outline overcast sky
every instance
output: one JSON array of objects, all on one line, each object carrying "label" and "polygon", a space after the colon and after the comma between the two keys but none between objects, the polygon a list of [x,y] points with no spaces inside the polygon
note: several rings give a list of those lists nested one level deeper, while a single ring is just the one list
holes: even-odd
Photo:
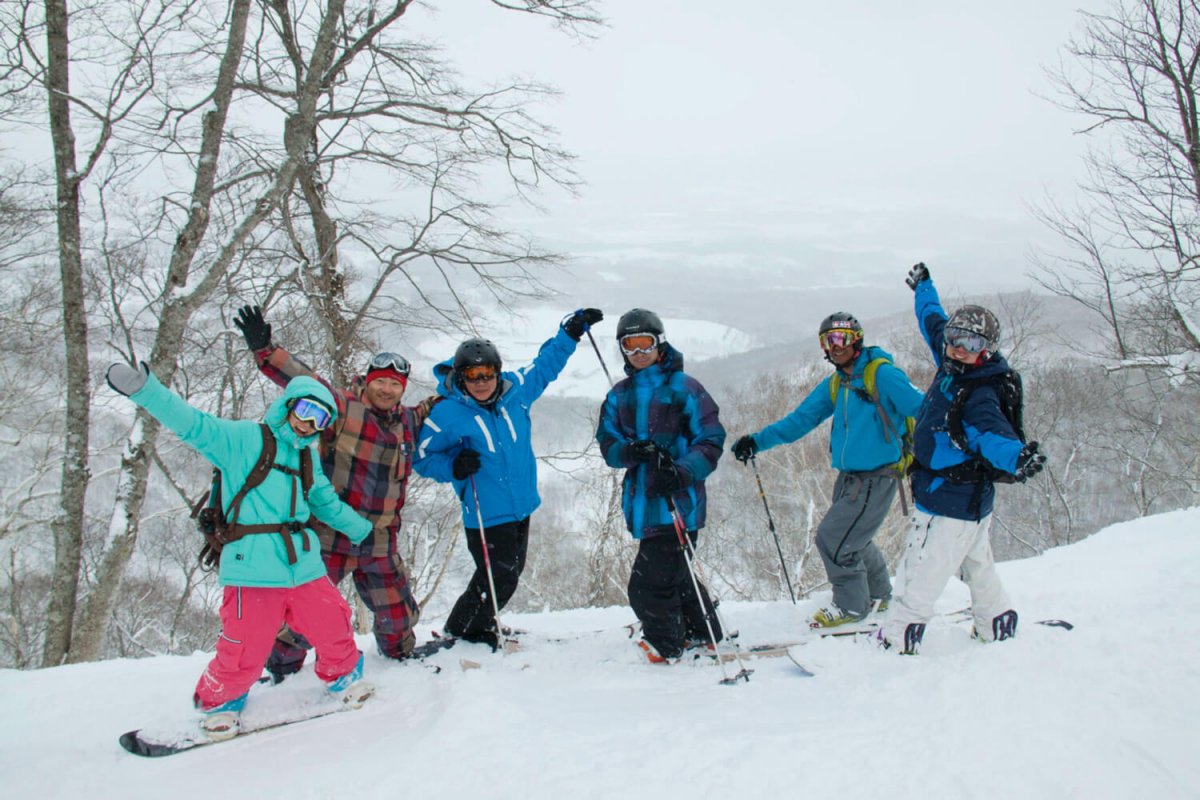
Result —
[{"label": "overcast sky", "polygon": [[431,30],[470,79],[522,75],[554,83],[564,95],[542,114],[560,129],[563,145],[580,156],[579,169],[587,183],[578,199],[550,193],[547,216],[523,218],[521,223],[589,265],[623,269],[654,263],[691,263],[742,268],[778,268],[847,285],[875,282],[916,260],[926,260],[953,290],[1023,285],[1035,241],[1051,241],[1029,212],[1031,202],[1070,195],[1082,174],[1080,120],[1054,106],[1043,68],[1057,61],[1062,46],[1079,23],[1077,7],[1103,8],[1101,1],[1014,0],[1004,3],[872,0],[855,2],[672,0],[606,0],[597,4],[610,25],[593,41],[579,43],[524,15],[500,12],[484,0],[442,4]]}]

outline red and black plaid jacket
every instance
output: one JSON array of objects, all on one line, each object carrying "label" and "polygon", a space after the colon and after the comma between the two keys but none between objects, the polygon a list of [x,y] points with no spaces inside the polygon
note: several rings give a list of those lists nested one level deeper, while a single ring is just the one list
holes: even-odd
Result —
[{"label": "red and black plaid jacket", "polygon": [[347,537],[313,520],[313,528],[320,535],[323,552],[334,552],[362,558],[390,556],[395,553],[417,434],[429,412],[430,399],[415,406],[398,405],[386,413],[376,411],[362,400],[364,378],[355,377],[350,388],[336,388],[283,348],[273,345],[254,352],[260,370],[278,385],[285,386],[293,377],[312,376],[330,389],[338,406],[338,417],[334,425],[322,433],[319,445],[323,470],[341,499],[373,523],[374,531],[358,545],[351,543]]}]

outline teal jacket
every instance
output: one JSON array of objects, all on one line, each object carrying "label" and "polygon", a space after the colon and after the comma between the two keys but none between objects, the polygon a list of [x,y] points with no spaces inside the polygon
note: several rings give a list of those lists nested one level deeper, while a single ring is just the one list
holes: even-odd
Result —
[{"label": "teal jacket", "polygon": [[[830,449],[832,467],[840,471],[867,472],[895,463],[901,456],[902,446],[898,436],[886,429],[873,401],[867,396],[863,379],[866,366],[873,358],[884,357],[890,359],[890,354],[878,347],[864,347],[854,362],[850,381],[843,379],[835,400],[830,399],[831,375],[820,382],[790,414],[752,436],[761,451],[796,441],[806,435],[827,419],[832,418]],[[902,430],[904,417],[918,415],[925,395],[914,387],[900,368],[888,363],[880,366],[874,378],[880,402],[896,430]]]},{"label": "teal jacket", "polygon": [[[222,494],[226,510],[260,456],[263,438],[259,423],[249,420],[225,420],[194,409],[150,374],[144,386],[130,398],[223,472],[224,487]],[[248,492],[241,505],[237,523],[249,525],[309,519],[310,513],[357,543],[371,532],[373,525],[340,500],[319,465],[319,457],[313,452],[313,480],[306,502],[298,478],[272,469],[262,484]],[[251,534],[222,548],[218,579],[222,586],[295,587],[327,575],[317,536],[309,527],[291,534],[298,561],[290,566],[284,542],[279,534]],[[336,410],[336,405],[329,391],[315,379],[300,377],[289,382],[283,394],[268,407],[264,420],[277,439],[276,464],[299,470],[301,448],[313,446],[318,436],[299,438],[287,422],[289,400],[309,396]],[[295,513],[290,513],[294,497]]]}]

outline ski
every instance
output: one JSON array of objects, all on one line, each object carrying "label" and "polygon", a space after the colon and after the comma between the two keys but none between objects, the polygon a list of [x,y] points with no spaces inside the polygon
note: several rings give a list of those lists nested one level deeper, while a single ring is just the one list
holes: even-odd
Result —
[{"label": "ski", "polygon": [[794,652],[794,648],[790,648],[786,651],[786,655],[798,670],[801,677],[815,677],[815,673],[810,670],[800,661],[796,652]]},{"label": "ski", "polygon": [[348,704],[332,698],[310,710],[284,719],[254,721],[253,717],[243,717],[242,724],[236,735],[222,739],[210,739],[198,726],[190,731],[163,732],[138,729],[122,734],[118,740],[123,749],[134,755],[149,758],[165,757],[211,745],[234,741],[252,735],[360,708],[363,702],[374,694],[374,688],[370,686],[357,704]]}]

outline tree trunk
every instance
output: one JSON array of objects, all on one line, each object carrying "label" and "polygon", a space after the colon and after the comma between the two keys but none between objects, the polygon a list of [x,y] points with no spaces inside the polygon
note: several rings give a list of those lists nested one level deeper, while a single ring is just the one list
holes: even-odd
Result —
[{"label": "tree trunk", "polygon": [[47,54],[47,90],[56,179],[57,200],[56,215],[62,298],[62,324],[66,362],[63,380],[66,390],[65,434],[59,512],[52,524],[55,554],[42,663],[46,666],[61,664],[70,647],[79,582],[84,521],[84,500],[89,479],[88,462],[90,405],[87,324],[82,270],[79,186],[69,100],[69,50],[68,13],[65,0],[46,0]]}]

